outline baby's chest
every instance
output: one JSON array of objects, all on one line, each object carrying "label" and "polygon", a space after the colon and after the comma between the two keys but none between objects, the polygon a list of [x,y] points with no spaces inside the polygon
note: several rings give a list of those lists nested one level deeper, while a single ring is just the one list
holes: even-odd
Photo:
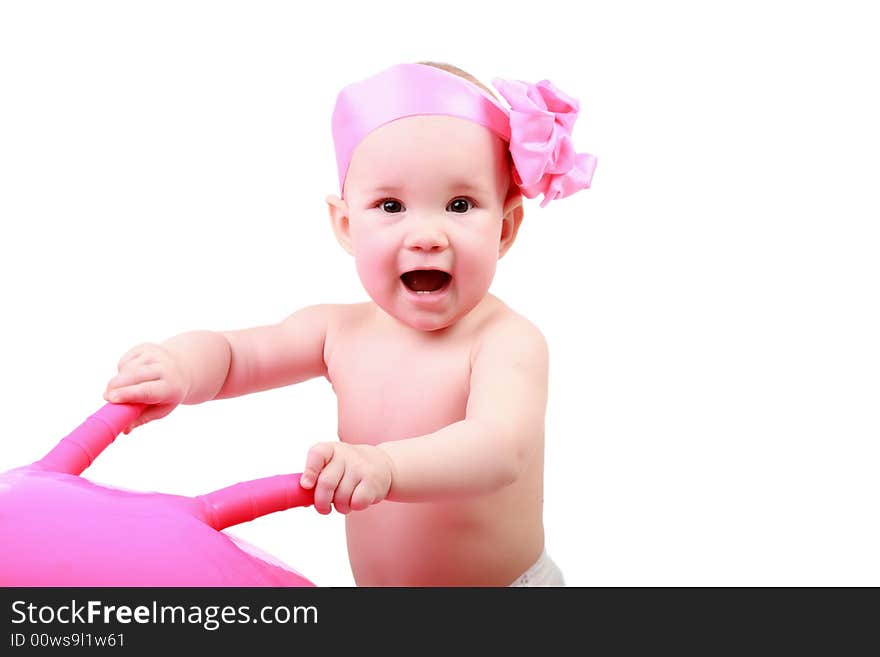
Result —
[{"label": "baby's chest", "polygon": [[328,373],[337,397],[340,437],[348,442],[373,443],[429,433],[464,418],[469,390],[470,363],[468,350],[448,348],[431,351],[417,350],[385,343],[369,345],[339,344],[328,364]]}]

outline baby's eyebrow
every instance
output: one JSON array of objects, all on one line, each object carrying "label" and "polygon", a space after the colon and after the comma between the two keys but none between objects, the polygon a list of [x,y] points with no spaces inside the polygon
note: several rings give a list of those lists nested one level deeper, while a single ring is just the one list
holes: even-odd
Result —
[{"label": "baby's eyebrow", "polygon": [[[452,181],[448,186],[449,189],[455,191],[465,191],[476,194],[481,194],[488,193],[483,188],[467,181]],[[370,188],[370,193],[383,193],[398,194],[404,191],[403,187],[395,185],[382,185]]]},{"label": "baby's eyebrow", "polygon": [[457,181],[450,184],[450,189],[454,190],[458,190],[467,191],[471,193],[478,194],[483,194],[488,192],[485,189],[468,181]]},{"label": "baby's eyebrow", "polygon": [[399,193],[403,189],[397,186],[389,185],[383,185],[381,186],[373,187],[369,188],[369,193]]}]

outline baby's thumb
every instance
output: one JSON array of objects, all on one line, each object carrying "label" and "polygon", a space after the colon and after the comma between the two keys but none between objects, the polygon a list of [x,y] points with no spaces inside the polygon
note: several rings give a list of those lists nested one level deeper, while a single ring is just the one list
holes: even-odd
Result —
[{"label": "baby's thumb", "polygon": [[149,406],[135,419],[131,422],[124,432],[126,434],[137,427],[157,419],[161,419],[171,413],[178,404],[170,404],[164,403]]},{"label": "baby's thumb", "polygon": [[154,419],[156,414],[147,410],[129,424],[125,429],[123,433],[127,435],[129,433],[135,428],[151,421]]}]

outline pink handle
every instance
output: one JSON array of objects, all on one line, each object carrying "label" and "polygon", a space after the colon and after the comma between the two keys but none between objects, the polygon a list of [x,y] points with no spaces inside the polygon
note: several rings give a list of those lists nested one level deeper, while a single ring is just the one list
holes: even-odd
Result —
[{"label": "pink handle", "polygon": [[118,435],[128,424],[140,415],[146,406],[145,404],[116,404],[108,403],[91,416],[64,438],[44,457],[30,466],[35,469],[78,475],[82,473]]},{"label": "pink handle", "polygon": [[198,497],[203,504],[206,512],[208,524],[218,530],[252,520],[258,517],[297,506],[308,506],[314,503],[312,488],[308,490],[301,487],[299,482],[301,474],[280,475],[242,482]]},{"label": "pink handle", "polygon": [[[313,491],[302,488],[299,483],[301,474],[297,473],[270,477],[242,482],[204,495],[189,499],[196,500],[209,525],[218,530],[248,521],[267,514],[298,506],[308,506],[313,504]],[[28,467],[32,469],[76,475],[81,474],[119,434],[124,428],[141,414],[147,404],[116,404],[108,403],[86,419],[82,424],[64,438],[43,458]]]}]

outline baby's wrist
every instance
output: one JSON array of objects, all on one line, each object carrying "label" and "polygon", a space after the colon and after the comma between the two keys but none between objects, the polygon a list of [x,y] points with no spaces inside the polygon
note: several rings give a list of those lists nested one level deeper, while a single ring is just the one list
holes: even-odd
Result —
[{"label": "baby's wrist", "polygon": [[387,444],[379,444],[375,446],[377,451],[384,459],[387,467],[388,477],[388,486],[385,492],[383,499],[388,499],[391,495],[396,477],[396,465],[392,454],[387,448]]}]

